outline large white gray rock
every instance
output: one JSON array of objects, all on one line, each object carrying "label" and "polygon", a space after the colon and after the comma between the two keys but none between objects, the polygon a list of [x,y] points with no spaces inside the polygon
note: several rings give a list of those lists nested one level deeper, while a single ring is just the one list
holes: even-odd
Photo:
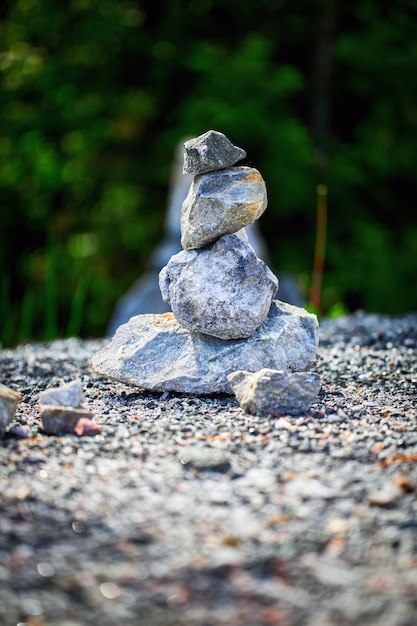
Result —
[{"label": "large white gray rock", "polygon": [[93,369],[98,373],[128,384],[155,391],[173,391],[198,395],[221,393],[232,393],[227,375],[238,370],[258,371],[263,368],[297,371],[309,369],[316,362],[318,346],[317,318],[303,309],[274,300],[268,316],[259,329],[248,339],[227,341],[188,331],[178,323],[173,313],[140,315],[132,318],[118,329],[110,343],[93,356],[91,363]]},{"label": "large white gray rock", "polygon": [[233,233],[250,224],[254,223],[265,211],[267,204],[267,193],[265,183],[261,175],[256,169],[243,166],[209,173],[195,177],[191,185],[187,196],[182,205],[181,220],[181,245],[185,249],[201,248],[215,241],[223,235]]},{"label": "large white gray rock", "polygon": [[250,337],[261,324],[267,316],[274,296],[278,288],[278,280],[266,264],[257,257],[253,249],[237,235],[227,235],[222,237],[212,246],[198,250],[184,250],[173,256],[160,273],[160,286],[163,299],[169,303],[179,323],[189,330],[202,333],[223,339],[233,339]]},{"label": "large white gray rock", "polygon": [[228,380],[239,403],[246,412],[256,414],[268,414],[297,415],[307,412],[312,404],[317,398],[320,387],[320,378],[317,373],[309,371],[291,373],[272,369],[264,368],[257,372],[237,371],[230,374]]},{"label": "large white gray rock", "polygon": [[0,383],[0,436],[2,436],[6,428],[13,418],[18,404],[22,397],[19,393],[7,386]]},{"label": "large white gray rock", "polygon": [[222,133],[214,130],[210,130],[205,133],[184,143],[184,158],[183,173],[195,175],[230,167],[240,160],[246,157],[246,152],[242,149],[233,145],[227,137]]}]

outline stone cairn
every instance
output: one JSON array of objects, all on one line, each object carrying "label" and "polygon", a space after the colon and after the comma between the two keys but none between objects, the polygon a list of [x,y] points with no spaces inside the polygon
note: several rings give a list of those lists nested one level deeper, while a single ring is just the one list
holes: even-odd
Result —
[{"label": "stone cairn", "polygon": [[92,366],[98,373],[147,389],[159,391],[173,391],[196,394],[232,393],[232,374],[239,371],[257,372],[266,368],[288,372],[301,372],[310,368],[317,359],[317,318],[303,309],[273,299],[279,286],[277,278],[249,245],[245,227],[255,222],[265,211],[267,204],[266,185],[257,169],[236,164],[247,156],[245,151],[233,145],[222,133],[212,130],[184,144],[184,173],[194,176],[189,192],[182,206],[181,221],[181,251],[173,256],[160,272],[159,283],[163,299],[170,304],[173,313],[137,315],[119,327],[110,343],[92,357]]},{"label": "stone cairn", "polygon": [[182,207],[181,224],[181,244],[184,250],[172,257],[166,266],[161,270],[159,282],[163,299],[171,305],[172,310],[180,324],[189,330],[224,339],[247,338],[254,333],[268,315],[274,295],[278,289],[278,280],[264,262],[258,259],[243,229],[260,217],[267,207],[266,186],[259,172],[251,167],[231,167],[246,156],[246,152],[236,147],[220,132],[209,131],[203,135],[185,143],[184,174],[193,174],[194,178]]}]

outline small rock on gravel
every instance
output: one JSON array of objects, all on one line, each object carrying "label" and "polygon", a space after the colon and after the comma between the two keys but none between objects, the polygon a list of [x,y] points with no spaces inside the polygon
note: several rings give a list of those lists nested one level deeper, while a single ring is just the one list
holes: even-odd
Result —
[{"label": "small rock on gravel", "polygon": [[258,372],[238,371],[231,373],[228,377],[231,386],[241,406],[246,412],[264,415],[268,414],[299,415],[307,412],[311,405],[316,401],[320,387],[320,376],[314,372],[300,372],[292,373],[264,368]]},{"label": "small rock on gravel", "polygon": [[212,448],[195,446],[197,447],[190,447],[183,452],[180,459],[182,464],[198,470],[208,470],[220,472],[228,471],[230,467],[230,462],[228,456],[223,451]]},{"label": "small rock on gravel", "polygon": [[0,384],[0,437],[2,436],[6,428],[13,418],[17,407],[18,402],[22,399],[21,395],[6,385]]},{"label": "small rock on gravel", "polygon": [[377,489],[370,494],[369,499],[371,503],[377,505],[381,506],[385,506],[390,504],[394,502],[401,497],[411,489],[405,485],[400,481],[395,479],[382,485]]},{"label": "small rock on gravel", "polygon": [[75,380],[59,387],[47,389],[39,394],[39,405],[51,405],[71,407],[79,408],[84,401],[83,391],[80,380]]},{"label": "small rock on gravel", "polygon": [[84,397],[81,382],[80,380],[75,380],[59,387],[47,389],[39,394],[38,402],[39,400],[40,413],[44,431],[49,434],[68,433],[74,433],[80,436],[97,434],[101,432],[100,427],[93,422],[94,413],[83,407]]},{"label": "small rock on gravel", "polygon": [[266,264],[257,257],[251,246],[245,243],[237,235],[224,235],[213,245],[202,250],[184,250],[173,256],[160,273],[160,286],[163,299],[169,302],[176,317],[182,326],[193,332],[199,332],[225,340],[232,339],[246,338],[253,334],[268,315],[273,297],[278,289],[278,280]]},{"label": "small rock on gravel", "polygon": [[267,206],[267,193],[265,183],[261,175],[256,169],[242,166],[210,173],[195,177],[182,207],[181,218],[181,243],[184,249],[192,249],[201,248],[212,243],[224,234],[231,234],[255,222],[264,212]]},{"label": "small rock on gravel", "polygon": [[[62,406],[42,405],[41,408],[41,418],[44,431],[49,434],[70,433],[85,434],[86,428],[81,428],[80,424],[78,428],[79,433],[75,431],[76,427],[80,420],[88,420],[89,424],[94,416],[92,412],[86,409]],[[86,422],[81,423],[86,427]]]}]

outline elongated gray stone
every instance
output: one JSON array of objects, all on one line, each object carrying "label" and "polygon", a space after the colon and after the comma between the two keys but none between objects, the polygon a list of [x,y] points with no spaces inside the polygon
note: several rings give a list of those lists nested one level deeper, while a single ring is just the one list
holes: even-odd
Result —
[{"label": "elongated gray stone", "polygon": [[184,143],[184,157],[183,174],[194,174],[194,175],[227,168],[246,157],[246,152],[242,149],[233,145],[227,137],[222,133],[214,130],[210,130],[205,133]]},{"label": "elongated gray stone", "polygon": [[95,415],[87,409],[68,406],[48,405],[41,405],[40,413],[44,431],[49,434],[68,433],[74,433],[78,422],[81,420],[87,420],[90,422]]},{"label": "elongated gray stone", "polygon": [[22,397],[19,393],[8,387],[6,385],[0,384],[0,437],[2,436],[6,428],[13,418],[14,417],[18,402],[20,401]]},{"label": "elongated gray stone", "polygon": [[181,452],[180,462],[185,466],[192,467],[198,470],[206,470],[224,472],[230,468],[230,462],[227,455],[224,451],[206,446],[199,445],[195,446],[189,446]]},{"label": "elongated gray stone", "polygon": [[267,316],[274,296],[278,288],[278,280],[265,263],[258,258],[252,248],[237,235],[226,235],[218,240],[213,246],[198,250],[182,251],[171,258],[167,265],[160,271],[160,286],[163,299],[169,303],[179,323],[189,330],[202,333],[222,339],[248,338],[261,324]]},{"label": "elongated gray stone", "polygon": [[256,169],[242,166],[210,173],[195,177],[182,206],[181,217],[181,245],[185,249],[201,248],[215,241],[223,235],[233,233],[254,222],[263,214],[267,205],[267,195],[265,183],[261,175]]},{"label": "elongated gray stone", "polygon": [[256,414],[272,414],[297,415],[307,412],[312,404],[316,399],[320,388],[320,378],[318,374],[313,372],[298,372],[292,373],[265,368],[257,372],[243,371],[237,371],[228,375],[228,380],[239,403],[246,412]]},{"label": "elongated gray stone", "polygon": [[299,371],[308,369],[316,362],[318,345],[317,318],[303,309],[274,300],[267,318],[260,327],[249,339],[231,340],[227,341],[188,331],[179,324],[173,313],[140,315],[132,318],[118,329],[110,343],[93,356],[91,363],[93,369],[98,373],[134,386],[156,391],[173,391],[198,395],[221,393],[232,394],[227,375],[238,370],[258,371],[263,368],[279,369],[289,371]]}]

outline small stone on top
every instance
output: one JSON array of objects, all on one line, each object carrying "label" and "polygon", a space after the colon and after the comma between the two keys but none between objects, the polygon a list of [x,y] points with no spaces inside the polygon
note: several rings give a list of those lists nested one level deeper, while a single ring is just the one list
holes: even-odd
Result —
[{"label": "small stone on top", "polygon": [[232,166],[239,161],[246,157],[246,152],[242,149],[233,145],[223,133],[214,130],[210,130],[205,133],[184,143],[184,160],[183,173],[196,175],[227,168]]}]

